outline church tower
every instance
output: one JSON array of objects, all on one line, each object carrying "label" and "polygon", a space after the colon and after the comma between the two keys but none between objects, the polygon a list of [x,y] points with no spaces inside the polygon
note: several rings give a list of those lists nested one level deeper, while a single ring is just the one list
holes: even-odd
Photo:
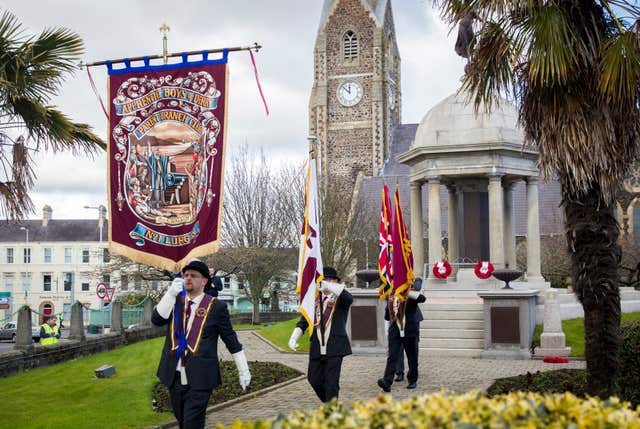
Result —
[{"label": "church tower", "polygon": [[389,152],[390,137],[393,127],[400,123],[401,92],[400,87],[400,60],[396,39],[391,4],[391,0],[324,0],[314,52],[314,79],[309,108],[310,134],[317,136],[320,149],[322,180],[331,182],[338,179],[348,186],[354,185],[360,172],[368,177],[378,175]]}]

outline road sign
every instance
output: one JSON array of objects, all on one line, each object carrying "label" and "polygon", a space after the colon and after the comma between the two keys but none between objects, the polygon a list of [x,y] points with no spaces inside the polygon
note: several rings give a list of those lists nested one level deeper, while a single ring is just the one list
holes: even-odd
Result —
[{"label": "road sign", "polygon": [[115,290],[116,289],[107,287],[106,290],[106,299],[109,303],[110,302],[113,300]]},{"label": "road sign", "polygon": [[96,291],[98,298],[103,299],[104,299],[107,294],[107,288],[105,284],[101,282],[97,284]]},{"label": "road sign", "polygon": [[10,298],[11,296],[11,292],[0,292],[0,298]]}]

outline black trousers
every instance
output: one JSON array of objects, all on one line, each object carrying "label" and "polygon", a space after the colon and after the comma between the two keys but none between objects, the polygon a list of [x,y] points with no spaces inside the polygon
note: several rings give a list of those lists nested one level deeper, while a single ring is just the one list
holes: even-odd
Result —
[{"label": "black trousers", "polygon": [[206,410],[212,391],[210,390],[199,390],[193,389],[188,385],[182,385],[180,381],[180,373],[176,372],[173,383],[169,390],[170,394],[170,398],[174,414],[179,424],[180,429],[201,429],[205,428]]},{"label": "black trousers", "polygon": [[318,397],[323,402],[329,402],[333,397],[337,398],[339,394],[339,381],[343,356],[333,357],[322,356],[316,360],[310,358],[308,368],[308,380]]},{"label": "black trousers", "polygon": [[389,332],[389,350],[384,374],[383,378],[388,385],[392,384],[397,370],[398,360],[404,360],[403,349],[406,354],[408,364],[407,381],[410,383],[417,382],[418,378],[418,359],[419,337],[415,336],[409,337],[400,337],[398,333]]},{"label": "black trousers", "polygon": [[404,375],[404,368],[405,370],[404,363],[404,347],[401,342],[400,351],[400,355],[397,360],[396,365],[396,367],[395,371],[396,375]]}]

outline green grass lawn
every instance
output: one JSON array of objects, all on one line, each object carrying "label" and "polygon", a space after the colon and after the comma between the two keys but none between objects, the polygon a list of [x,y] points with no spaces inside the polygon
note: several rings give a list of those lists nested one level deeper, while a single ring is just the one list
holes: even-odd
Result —
[{"label": "green grass lawn", "polygon": [[[153,413],[151,403],[152,387],[157,379],[155,375],[164,338],[157,338],[84,358],[56,365],[36,369],[0,380],[0,402],[2,406],[0,428],[140,428],[172,419],[172,413]],[[117,375],[108,379],[94,379],[94,370],[104,364],[115,365]]]},{"label": "green grass lawn", "polygon": [[[566,337],[566,342],[567,346],[571,347],[571,356],[576,357],[584,357],[585,352],[584,329],[584,319],[582,318],[562,320],[562,327]],[[540,342],[540,336],[543,330],[543,325],[536,325],[533,342],[534,346],[539,346]],[[622,314],[622,321],[640,319],[640,312]]]},{"label": "green grass lawn", "polygon": [[[289,351],[288,342],[291,335],[299,318],[298,318],[287,321],[276,323],[270,326],[261,328],[258,333],[263,336],[276,345],[285,350]],[[309,352],[309,336],[307,332],[305,332],[298,342],[299,343],[298,352]]]}]

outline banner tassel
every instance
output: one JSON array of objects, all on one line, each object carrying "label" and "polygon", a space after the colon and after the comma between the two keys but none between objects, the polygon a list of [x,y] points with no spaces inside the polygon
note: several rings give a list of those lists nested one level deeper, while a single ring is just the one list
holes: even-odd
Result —
[{"label": "banner tassel", "polygon": [[269,116],[269,109],[260,84],[258,73],[253,52],[250,50],[248,50],[250,56],[254,71],[254,73],[258,89],[264,105],[266,111],[266,115]]}]

